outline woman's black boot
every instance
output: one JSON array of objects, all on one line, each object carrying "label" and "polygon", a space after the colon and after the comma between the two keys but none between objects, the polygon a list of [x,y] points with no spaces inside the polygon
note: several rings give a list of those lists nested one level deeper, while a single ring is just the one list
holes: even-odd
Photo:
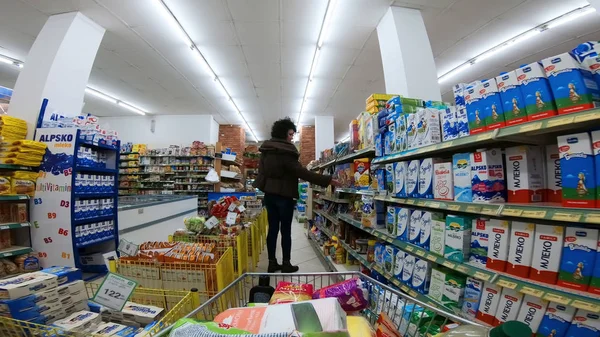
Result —
[{"label": "woman's black boot", "polygon": [[273,273],[277,271],[282,270],[282,265],[278,264],[277,260],[269,260],[268,270],[268,273]]},{"label": "woman's black boot", "polygon": [[282,268],[281,267],[282,273],[294,273],[298,271],[299,269],[299,267],[297,266],[293,266],[290,261],[283,261]]}]

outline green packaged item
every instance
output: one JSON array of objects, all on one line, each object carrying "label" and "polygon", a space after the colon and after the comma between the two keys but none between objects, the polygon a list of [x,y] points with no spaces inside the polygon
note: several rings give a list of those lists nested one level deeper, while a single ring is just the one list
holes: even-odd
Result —
[{"label": "green packaged item", "polygon": [[169,334],[169,337],[182,337],[186,336],[205,337],[218,337],[234,335],[241,335],[251,337],[269,336],[270,337],[287,337],[290,335],[284,332],[280,333],[252,334],[246,331],[235,328],[227,325],[209,321],[200,321],[189,318],[182,318],[175,323]]}]

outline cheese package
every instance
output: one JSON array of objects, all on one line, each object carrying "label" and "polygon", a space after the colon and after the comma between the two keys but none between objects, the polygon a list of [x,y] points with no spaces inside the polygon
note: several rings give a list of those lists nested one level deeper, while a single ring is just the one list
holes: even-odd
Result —
[{"label": "cheese package", "polygon": [[131,315],[135,321],[141,324],[148,324],[155,320],[162,312],[164,309],[159,307],[148,305],[139,304],[134,302],[128,301],[125,305],[121,311],[125,315]]}]

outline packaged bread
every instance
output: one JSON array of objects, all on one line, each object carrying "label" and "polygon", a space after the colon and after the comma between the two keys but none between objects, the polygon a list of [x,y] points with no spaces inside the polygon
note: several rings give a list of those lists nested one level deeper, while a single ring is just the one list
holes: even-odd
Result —
[{"label": "packaged bread", "polygon": [[0,230],[0,249],[4,249],[11,248],[12,246],[11,233],[10,229],[6,229],[8,230]]},{"label": "packaged bread", "polygon": [[7,176],[0,176],[0,195],[12,194],[11,193],[11,177]]},{"label": "packaged bread", "polygon": [[6,272],[6,273],[10,275],[15,274],[19,272],[19,270],[16,264],[8,259],[0,259],[0,262],[4,265],[4,269]]},{"label": "packaged bread", "polygon": [[35,184],[39,173],[34,172],[24,171],[16,171],[13,175],[12,180],[11,178],[12,193],[17,194],[25,194],[33,197],[35,193]]}]

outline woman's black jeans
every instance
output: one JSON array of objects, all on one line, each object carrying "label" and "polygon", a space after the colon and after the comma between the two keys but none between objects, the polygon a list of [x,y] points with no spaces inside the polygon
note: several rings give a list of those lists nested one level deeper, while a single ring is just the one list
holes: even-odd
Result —
[{"label": "woman's black jeans", "polygon": [[283,261],[290,262],[292,241],[291,236],[291,228],[293,217],[294,207],[297,202],[293,199],[271,194],[265,194],[264,201],[267,210],[269,226],[267,238],[267,248],[269,260],[276,260],[276,253],[277,237],[280,230],[281,230],[282,238],[281,243],[282,247]]}]

